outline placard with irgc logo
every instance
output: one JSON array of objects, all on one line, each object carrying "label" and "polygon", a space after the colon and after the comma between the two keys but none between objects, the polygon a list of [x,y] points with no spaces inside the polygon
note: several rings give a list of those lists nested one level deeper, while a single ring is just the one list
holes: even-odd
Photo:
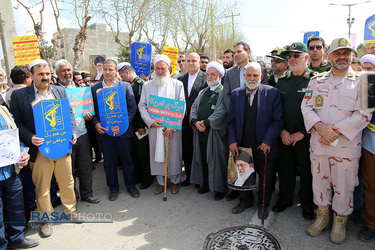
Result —
[{"label": "placard with irgc logo", "polygon": [[[105,133],[111,136],[120,136],[125,133],[129,126],[127,107],[124,86],[117,86],[119,87],[102,88],[97,90],[97,96],[99,113],[101,126],[106,129]],[[113,135],[111,128],[115,126],[119,126],[119,134]]]},{"label": "placard with irgc logo", "polygon": [[37,138],[44,138],[43,144],[39,146],[39,151],[45,156],[52,159],[58,159],[68,154],[72,147],[72,145],[69,141],[73,139],[72,123],[71,125],[70,107],[68,99],[51,99],[53,100],[35,101],[32,104]]},{"label": "placard with irgc logo", "polygon": [[146,76],[150,75],[151,70],[152,50],[152,45],[148,43],[134,42],[131,45],[131,65],[134,69],[137,75],[140,76],[142,73]]}]

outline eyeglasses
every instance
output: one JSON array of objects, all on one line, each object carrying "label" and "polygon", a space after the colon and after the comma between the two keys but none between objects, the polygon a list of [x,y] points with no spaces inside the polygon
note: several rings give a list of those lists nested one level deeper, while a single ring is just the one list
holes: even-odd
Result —
[{"label": "eyeglasses", "polygon": [[179,61],[178,62],[178,63],[185,62],[185,60],[181,60]]},{"label": "eyeglasses", "polygon": [[309,48],[308,49],[312,51],[316,48],[318,50],[320,50],[324,47],[321,45],[317,45],[313,46],[309,46]]},{"label": "eyeglasses", "polygon": [[296,53],[292,54],[287,54],[286,56],[287,60],[291,59],[293,56],[296,60],[297,59],[300,57],[300,53]]},{"label": "eyeglasses", "polygon": [[277,59],[273,59],[272,57],[271,62],[272,63],[277,63],[277,64],[282,62],[285,60]]}]

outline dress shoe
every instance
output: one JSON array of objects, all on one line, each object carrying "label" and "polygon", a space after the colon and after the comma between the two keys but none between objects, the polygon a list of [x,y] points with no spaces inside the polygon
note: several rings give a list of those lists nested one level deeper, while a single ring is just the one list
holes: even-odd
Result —
[{"label": "dress shoe", "polygon": [[177,194],[179,191],[179,185],[177,184],[172,183],[171,193],[173,194]]},{"label": "dress shoe", "polygon": [[217,192],[216,193],[214,199],[218,201],[219,200],[223,199],[225,197],[225,193]]},{"label": "dress shoe", "polygon": [[190,181],[187,179],[185,179],[181,184],[182,187],[185,187],[190,185]]},{"label": "dress shoe", "polygon": [[364,228],[359,232],[358,237],[361,241],[368,242],[372,241],[375,237],[375,230],[373,230],[367,227]]},{"label": "dress shoe", "polygon": [[366,225],[366,223],[363,217],[362,218],[361,211],[359,210],[353,210],[352,215],[351,213],[350,217],[353,221],[356,226],[361,227],[365,227]]},{"label": "dress shoe", "polygon": [[99,158],[99,157],[93,161],[92,160],[92,164],[96,164],[100,162],[101,160],[102,162],[102,157]]},{"label": "dress shoe", "polygon": [[79,213],[75,211],[73,211],[69,213],[68,216],[69,221],[75,223],[83,223],[85,220],[84,215]]},{"label": "dress shoe", "polygon": [[131,189],[128,189],[128,191],[132,198],[139,198],[140,196],[140,195],[139,191],[135,188]]},{"label": "dress shoe", "polygon": [[152,184],[152,182],[145,182],[147,183],[142,183],[139,188],[142,190],[145,189],[149,188]]},{"label": "dress shoe", "polygon": [[197,191],[199,195],[200,194],[204,194],[210,191],[208,187],[203,186],[202,188],[201,188]]},{"label": "dress shoe", "polygon": [[100,200],[98,198],[93,196],[88,196],[90,197],[81,198],[81,201],[85,201],[89,203],[96,204],[100,202]]},{"label": "dress shoe", "polygon": [[110,201],[115,201],[118,197],[118,191],[110,191],[108,198]]},{"label": "dress shoe", "polygon": [[[264,211],[264,219],[267,219],[269,215],[269,213],[268,208],[265,208]],[[258,217],[261,221],[262,217],[262,208],[259,208],[257,212]]]},{"label": "dress shoe", "polygon": [[42,237],[48,237],[52,235],[53,231],[53,224],[51,223],[43,223],[43,225],[40,230],[40,233]]},{"label": "dress shoe", "polygon": [[314,218],[314,211],[312,207],[306,206],[301,206],[302,210],[302,214],[304,218],[304,219],[309,220],[313,220]]},{"label": "dress shoe", "polygon": [[154,193],[157,195],[158,194],[163,193],[164,189],[164,186],[160,185],[158,185],[158,186]]},{"label": "dress shoe", "polygon": [[232,189],[226,197],[227,202],[228,201],[232,201],[238,198],[239,196],[239,191],[233,190]]},{"label": "dress shoe", "polygon": [[25,240],[24,240],[20,243],[8,246],[7,249],[24,249],[31,248],[35,247],[39,245],[39,241],[38,241],[34,239],[25,238]]},{"label": "dress shoe", "polygon": [[272,211],[278,213],[285,211],[285,210],[287,207],[291,207],[292,205],[292,203],[286,203],[278,202],[274,205],[276,206],[273,206]]},{"label": "dress shoe", "polygon": [[247,205],[243,203],[240,203],[234,207],[231,211],[233,214],[237,214],[241,213],[246,209],[252,206],[252,204],[248,205]]}]

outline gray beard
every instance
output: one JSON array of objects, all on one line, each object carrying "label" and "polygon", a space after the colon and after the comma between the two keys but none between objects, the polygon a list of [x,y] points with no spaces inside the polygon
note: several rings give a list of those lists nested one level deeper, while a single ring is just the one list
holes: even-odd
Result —
[{"label": "gray beard", "polygon": [[170,79],[170,78],[169,74],[168,76],[159,76],[155,75],[154,80],[155,84],[158,86],[165,86],[169,83]]}]

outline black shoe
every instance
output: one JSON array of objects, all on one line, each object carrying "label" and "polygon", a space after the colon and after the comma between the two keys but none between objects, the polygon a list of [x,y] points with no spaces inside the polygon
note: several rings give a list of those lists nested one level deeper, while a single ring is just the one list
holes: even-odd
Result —
[{"label": "black shoe", "polygon": [[200,185],[198,184],[196,184],[194,185],[195,189],[199,189],[200,187]]},{"label": "black shoe", "polygon": [[92,160],[92,164],[96,164],[100,162],[101,160],[102,162],[102,158],[100,157],[99,159],[99,157],[93,161]]},{"label": "black shoe", "polygon": [[118,191],[110,191],[108,199],[111,201],[115,201],[118,197]]},{"label": "black shoe", "polygon": [[[269,213],[268,208],[265,208],[264,211],[264,219],[267,219],[269,215]],[[258,217],[261,221],[262,217],[262,210],[260,207],[257,212],[258,216]]]},{"label": "black shoe", "polygon": [[142,190],[145,189],[149,188],[152,184],[154,182],[151,182],[147,183],[142,183],[139,188]]},{"label": "black shoe", "polygon": [[25,240],[24,240],[20,243],[8,246],[8,249],[24,249],[31,248],[35,247],[39,245],[39,241],[38,241],[34,239],[25,238]]},{"label": "black shoe", "polygon": [[208,188],[204,186],[198,190],[198,194],[204,194],[210,191],[209,188]]},{"label": "black shoe", "polygon": [[95,204],[99,203],[100,201],[98,198],[93,196],[88,196],[90,197],[81,198],[81,201],[85,201],[90,203]]},{"label": "black shoe", "polygon": [[56,201],[52,203],[53,208],[55,208],[59,206],[60,205],[62,205],[60,197],[56,200]]},{"label": "black shoe", "polygon": [[227,196],[226,195],[226,200],[229,201],[230,201],[234,200],[238,198],[240,194],[239,191],[233,190],[232,191],[231,190]]},{"label": "black shoe", "polygon": [[302,210],[302,214],[304,218],[304,219],[309,220],[313,220],[314,218],[314,211],[312,207],[306,206],[301,206]]},{"label": "black shoe", "polygon": [[284,203],[278,202],[274,205],[276,206],[273,206],[272,211],[278,213],[283,212],[287,207],[291,207],[292,205],[292,203]]},{"label": "black shoe", "polygon": [[139,198],[140,197],[140,193],[139,192],[136,188],[131,188],[133,189],[128,189],[128,191],[131,196],[131,197],[135,198]]},{"label": "black shoe", "polygon": [[366,225],[366,223],[363,217],[362,218],[361,211],[359,210],[353,210],[352,215],[351,213],[350,217],[353,221],[356,226],[361,227],[365,227]]},{"label": "black shoe", "polygon": [[252,204],[248,205],[241,203],[240,203],[234,207],[231,211],[233,214],[237,214],[241,213],[246,209],[252,206]]},{"label": "black shoe", "polygon": [[183,187],[189,186],[190,185],[190,181],[187,179],[189,178],[185,179],[186,180],[182,182],[181,185]]},{"label": "black shoe", "polygon": [[214,199],[218,201],[218,200],[222,200],[225,196],[225,193],[217,192],[216,193]]},{"label": "black shoe", "polygon": [[361,241],[368,242],[372,241],[375,237],[375,230],[373,230],[367,227],[364,228],[359,232],[358,237]]}]

